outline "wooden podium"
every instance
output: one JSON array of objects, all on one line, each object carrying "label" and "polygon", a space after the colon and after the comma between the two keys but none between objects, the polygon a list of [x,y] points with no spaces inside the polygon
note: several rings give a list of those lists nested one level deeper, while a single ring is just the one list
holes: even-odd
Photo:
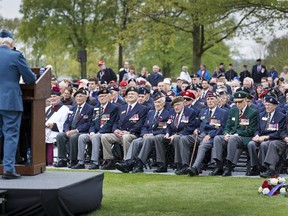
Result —
[{"label": "wooden podium", "polygon": [[[51,69],[49,68],[46,69],[43,75],[39,75],[40,68],[31,68],[37,77],[36,83],[32,85],[24,84],[20,84],[23,95],[23,99],[24,111],[22,115],[21,131],[20,134],[26,134],[25,145],[27,151],[27,147],[31,148],[31,163],[27,164],[16,164],[15,167],[18,174],[25,175],[34,175],[42,173],[46,170],[46,156],[45,133],[45,105],[46,99],[50,97],[51,91]],[[0,174],[4,173],[3,172],[3,167],[4,166],[0,165]],[[24,125],[25,119],[29,121],[29,124]],[[20,146],[22,145],[23,139],[20,138]]]}]

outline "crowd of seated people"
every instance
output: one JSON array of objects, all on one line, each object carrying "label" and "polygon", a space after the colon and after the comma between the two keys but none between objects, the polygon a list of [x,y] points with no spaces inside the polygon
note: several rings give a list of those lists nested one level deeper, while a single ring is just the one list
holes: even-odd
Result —
[{"label": "crowd of seated people", "polygon": [[[100,169],[105,170],[116,169],[126,173],[144,172],[147,161],[152,154],[157,167],[154,172],[167,172],[167,148],[173,149],[173,163],[176,169],[174,174],[181,175],[196,176],[200,174],[205,163],[215,163],[214,169],[209,175],[231,176],[243,151],[247,152],[247,176],[271,177],[279,174],[283,162],[287,158],[286,148],[288,141],[286,114],[288,110],[288,85],[286,77],[280,77],[288,71],[286,66],[279,76],[273,65],[268,71],[259,58],[250,73],[246,64],[241,73],[237,73],[231,64],[226,72],[222,62],[211,76],[205,65],[201,65],[199,71],[194,74],[189,74],[187,66],[183,66],[179,76],[173,84],[171,79],[163,76],[159,66],[153,65],[151,74],[138,74],[135,67],[126,62],[124,68],[120,70],[122,80],[115,81],[116,75],[112,69],[105,66],[104,60],[99,62],[99,71],[96,77],[80,80],[76,82],[65,80],[58,83],[54,77],[51,83],[51,97],[47,100],[46,117],[46,126],[47,164],[51,165],[53,161],[53,153],[51,149],[53,143],[57,145],[58,153],[55,167],[68,167],[72,169]],[[90,159],[89,167],[85,165],[87,153]]]}]

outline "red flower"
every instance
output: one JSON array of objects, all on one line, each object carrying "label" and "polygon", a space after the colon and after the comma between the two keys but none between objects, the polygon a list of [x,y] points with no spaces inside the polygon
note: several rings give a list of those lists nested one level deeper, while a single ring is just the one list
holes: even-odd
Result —
[{"label": "red flower", "polygon": [[55,105],[53,108],[54,111],[57,111],[57,107]]},{"label": "red flower", "polygon": [[271,190],[272,188],[273,187],[269,184],[268,180],[264,180],[264,182],[263,182],[261,187],[263,188],[267,188]]},{"label": "red flower", "polygon": [[78,116],[77,119],[80,120],[81,118],[81,116]]}]

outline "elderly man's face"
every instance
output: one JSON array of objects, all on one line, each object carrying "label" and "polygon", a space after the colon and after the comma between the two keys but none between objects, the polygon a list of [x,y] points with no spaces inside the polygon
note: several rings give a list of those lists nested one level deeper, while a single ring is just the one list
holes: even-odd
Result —
[{"label": "elderly man's face", "polygon": [[99,96],[98,94],[98,99],[101,105],[104,105],[108,102],[109,98],[108,94],[100,94]]},{"label": "elderly man's face", "polygon": [[145,101],[145,95],[143,94],[139,94],[138,97],[138,101],[137,101],[139,104],[143,104]]},{"label": "elderly man's face", "polygon": [[264,102],[265,108],[267,113],[271,113],[275,111],[277,105],[270,103],[265,102],[265,104]]},{"label": "elderly man's face", "polygon": [[82,105],[85,101],[86,103],[87,97],[87,96],[83,94],[78,94],[75,96],[75,100],[77,105]]},{"label": "elderly man's face", "polygon": [[132,104],[136,102],[138,100],[138,96],[139,96],[137,92],[131,91],[130,90],[126,96],[126,101],[128,104]]},{"label": "elderly man's face", "polygon": [[49,99],[51,105],[55,106],[59,104],[61,100],[60,96],[56,95],[51,95]]},{"label": "elderly man's face", "polygon": [[159,100],[154,101],[154,106],[156,111],[160,111],[165,105],[165,97],[162,97],[158,99]]},{"label": "elderly man's face", "polygon": [[183,110],[184,106],[184,102],[178,102],[174,104],[173,107],[176,113],[178,114],[179,113]]}]

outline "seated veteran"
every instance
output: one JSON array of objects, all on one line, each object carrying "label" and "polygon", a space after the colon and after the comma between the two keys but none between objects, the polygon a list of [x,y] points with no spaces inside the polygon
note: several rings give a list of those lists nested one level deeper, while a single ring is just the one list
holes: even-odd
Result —
[{"label": "seated veteran", "polygon": [[112,133],[107,133],[102,135],[101,140],[103,148],[103,157],[104,161],[102,169],[114,169],[115,162],[111,147],[113,143],[120,142],[123,146],[124,157],[126,157],[127,152],[132,141],[140,136],[141,128],[142,128],[147,115],[148,110],[146,106],[141,105],[137,102],[138,98],[138,88],[134,87],[129,87],[126,92],[126,100],[127,104],[121,105],[118,109],[118,113],[117,118],[114,124],[113,123]]},{"label": "seated veteran", "polygon": [[93,114],[94,107],[86,103],[87,98],[89,93],[84,89],[79,89],[74,95],[75,101],[78,104],[70,108],[68,115],[64,124],[63,131],[56,136],[56,140],[58,148],[58,161],[55,167],[67,167],[67,154],[69,157],[70,163],[69,168],[77,164],[78,139],[79,135],[82,133],[88,133],[88,132]]},{"label": "seated veteran", "polygon": [[[185,161],[182,160],[182,154],[184,150],[183,145],[179,140],[187,139],[192,136],[193,132],[198,126],[196,122],[196,112],[192,109],[184,106],[184,97],[176,97],[172,102],[172,108],[174,109],[170,110],[167,128],[164,138],[170,142],[170,144],[174,146],[175,151],[174,158],[174,162],[177,164],[178,168],[176,171],[176,174],[181,168],[185,169],[186,166]],[[165,147],[163,143],[162,145],[156,146],[156,152],[165,152]],[[160,172],[161,171],[167,170],[166,164],[164,163],[158,168]]]},{"label": "seated veteran", "polygon": [[[154,95],[154,102],[155,110],[150,110],[147,115],[147,118],[142,128],[140,138],[133,140],[124,159],[124,163],[116,163],[116,168],[122,172],[127,173],[133,170],[133,173],[143,172],[143,167],[153,149],[154,145],[162,141],[164,136],[166,132],[166,123],[169,117],[169,112],[164,108],[165,104],[165,94],[159,92]],[[156,162],[162,163],[164,161],[160,159],[166,156],[158,155],[160,152],[156,156]],[[133,162],[136,157],[136,163]]]},{"label": "seated veteran", "polygon": [[[266,171],[267,169],[267,164],[265,163],[265,159],[267,156],[267,152],[272,140],[276,143],[276,146],[278,142],[282,143],[283,141],[281,135],[285,125],[286,120],[285,114],[284,114],[276,109],[278,102],[275,97],[270,96],[266,96],[264,106],[265,104],[265,111],[259,114],[259,124],[254,136],[247,146],[249,155],[249,159],[251,170],[246,174],[251,176],[260,174],[260,167],[261,165],[261,170]],[[258,154],[257,150],[259,147],[259,160],[258,158]],[[275,165],[271,170],[275,171]]]},{"label": "seated veteran", "polygon": [[[232,174],[233,165],[237,164],[239,157],[238,153],[239,149],[244,149],[245,147],[251,140],[258,125],[258,113],[253,109],[247,105],[247,93],[239,91],[234,94],[234,102],[236,105],[236,107],[231,108],[228,113],[228,117],[226,125],[224,131],[224,135],[218,135],[214,138],[212,152],[212,156],[216,163],[216,168],[209,175],[214,175],[231,176]],[[224,163],[225,165],[223,170]]]},{"label": "seated veteran", "polygon": [[54,88],[51,91],[51,95],[49,99],[51,105],[47,106],[45,109],[45,121],[46,119],[45,126],[46,126],[45,131],[46,153],[46,164],[48,165],[52,165],[53,163],[53,152],[54,144],[56,141],[56,137],[59,133],[63,131],[63,126],[66,119],[69,111],[68,107],[61,104],[61,102],[60,89]]},{"label": "seated veteran", "polygon": [[199,117],[201,123],[199,127],[195,129],[193,135],[188,137],[188,139],[180,139],[180,142],[182,142],[183,149],[182,154],[182,163],[186,164],[186,168],[189,163],[191,156],[191,150],[194,146],[195,142],[195,139],[197,139],[197,145],[199,145],[196,159],[192,166],[185,170],[181,170],[178,174],[184,174],[188,173],[189,176],[193,176],[198,175],[201,168],[202,162],[207,152],[211,150],[213,146],[213,140],[216,135],[222,135],[225,127],[228,115],[227,110],[217,107],[218,99],[216,94],[211,92],[206,93],[207,108],[201,110]]},{"label": "seated veteran", "polygon": [[85,134],[81,134],[78,139],[78,155],[77,157],[78,161],[77,165],[73,166],[72,169],[85,169],[84,159],[85,151],[86,144],[92,144],[92,149],[91,160],[92,162],[88,168],[89,169],[99,169],[99,155],[101,143],[101,136],[106,133],[112,133],[112,127],[115,122],[117,116],[118,110],[118,106],[109,102],[108,89],[102,89],[97,92],[97,97],[100,103],[101,104],[94,108],[94,112],[92,122],[89,129],[89,133]]}]

